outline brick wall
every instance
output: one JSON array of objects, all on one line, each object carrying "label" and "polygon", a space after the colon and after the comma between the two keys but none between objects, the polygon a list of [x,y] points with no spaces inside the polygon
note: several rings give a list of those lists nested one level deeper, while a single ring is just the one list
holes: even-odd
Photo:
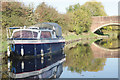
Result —
[{"label": "brick wall", "polygon": [[115,25],[120,24],[120,16],[98,16],[96,17],[92,17],[92,22],[90,30],[93,32],[94,32],[98,29],[105,25]]}]

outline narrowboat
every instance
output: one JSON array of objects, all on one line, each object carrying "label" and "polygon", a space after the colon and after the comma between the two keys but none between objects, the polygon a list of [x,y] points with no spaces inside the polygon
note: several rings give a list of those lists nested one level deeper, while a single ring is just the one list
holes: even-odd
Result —
[{"label": "narrowboat", "polygon": [[8,58],[8,74],[10,75],[7,75],[11,78],[16,79],[22,79],[20,78],[24,79],[43,78],[59,78],[63,71],[63,63],[66,59],[65,56],[66,55],[61,52],[58,54],[51,55],[47,56],[49,55],[42,57],[35,57],[31,58],[17,59],[17,60],[14,58]]},{"label": "narrowboat", "polygon": [[50,53],[57,53],[62,50],[63,50],[65,44],[65,40],[62,36],[62,31],[60,26],[56,23],[39,23],[37,24],[36,24],[32,26],[30,26],[26,28],[26,26],[22,27],[11,27],[8,29],[7,30],[8,43],[9,45],[7,49],[7,55],[10,56],[14,54],[14,55],[23,56],[35,55],[34,56],[40,55],[44,55]]}]

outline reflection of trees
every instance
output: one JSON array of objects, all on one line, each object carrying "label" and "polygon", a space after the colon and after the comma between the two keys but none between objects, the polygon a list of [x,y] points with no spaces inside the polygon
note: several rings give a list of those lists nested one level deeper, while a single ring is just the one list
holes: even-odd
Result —
[{"label": "reflection of trees", "polygon": [[94,58],[87,69],[89,71],[93,71],[97,72],[98,71],[103,70],[104,64],[105,66],[106,59],[104,58],[96,58],[95,60]]},{"label": "reflection of trees", "polygon": [[5,55],[2,60],[2,79],[4,79],[8,80],[8,64],[7,63],[8,59]]},{"label": "reflection of trees", "polygon": [[110,49],[119,48],[120,46],[118,45],[120,40],[116,38],[110,38],[108,39],[103,39],[95,41],[95,43],[103,47]]},{"label": "reflection of trees", "polygon": [[103,68],[105,64],[106,59],[100,58],[102,59],[98,58],[94,58],[90,47],[88,44],[77,44],[76,47],[70,48],[72,49],[68,49],[66,48],[65,50],[66,56],[67,54],[66,59],[65,66],[68,66],[68,70],[72,71],[73,73],[74,71],[80,73],[83,71],[95,71],[96,72],[100,70],[103,70]]}]

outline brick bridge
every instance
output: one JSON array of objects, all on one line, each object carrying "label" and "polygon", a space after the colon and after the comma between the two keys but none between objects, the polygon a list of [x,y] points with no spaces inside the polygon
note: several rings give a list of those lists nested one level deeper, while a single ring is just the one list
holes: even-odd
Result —
[{"label": "brick bridge", "polygon": [[119,54],[120,49],[110,49],[104,48],[100,46],[93,42],[90,47],[91,47],[93,53],[95,58],[120,58],[120,52]]},{"label": "brick bridge", "polygon": [[92,17],[92,22],[90,30],[94,33],[95,31],[105,26],[112,25],[120,25],[120,16],[95,16],[97,17]]}]

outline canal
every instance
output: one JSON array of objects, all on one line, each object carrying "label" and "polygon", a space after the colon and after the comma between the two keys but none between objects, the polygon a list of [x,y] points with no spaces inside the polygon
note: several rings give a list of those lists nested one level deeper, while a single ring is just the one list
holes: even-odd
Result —
[{"label": "canal", "polygon": [[118,52],[120,48],[119,41],[119,39],[113,38],[114,39],[110,38],[105,39],[89,40],[83,40],[73,43],[69,44],[65,46],[64,50],[57,54],[47,54],[49,55],[42,57],[40,56],[28,58],[21,59],[23,58],[7,58],[3,53],[3,58],[0,58],[0,78],[3,79],[23,78],[27,79],[25,78],[118,78],[118,62],[120,55]]}]

